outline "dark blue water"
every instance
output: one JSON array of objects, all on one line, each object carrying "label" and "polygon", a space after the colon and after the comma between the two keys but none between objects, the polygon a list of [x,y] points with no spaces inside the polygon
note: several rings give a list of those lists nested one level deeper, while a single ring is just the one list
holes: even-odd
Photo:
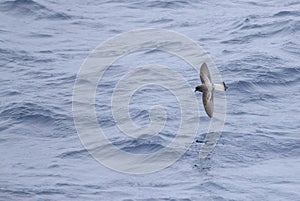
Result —
[{"label": "dark blue water", "polygon": [[[0,89],[0,153],[1,157],[0,174],[0,200],[200,200],[300,200],[300,123],[300,84],[300,3],[296,0],[279,1],[259,0],[226,0],[218,3],[214,1],[113,1],[87,1],[21,0],[9,1],[1,0],[0,5],[0,64],[1,68]],[[227,110],[224,130],[218,144],[209,158],[203,162],[198,160],[198,152],[209,121],[203,111],[200,94],[197,95],[201,112],[201,127],[197,136],[186,154],[170,167],[153,174],[137,176],[119,173],[103,166],[93,159],[81,144],[74,125],[72,113],[72,92],[77,73],[83,61],[96,46],[115,35],[134,29],[149,28],[163,28],[181,33],[193,39],[207,51],[214,61],[229,89],[227,93]],[[150,88],[141,88],[133,101],[133,111],[130,115],[138,124],[147,124],[149,117],[147,110],[134,110],[134,102],[138,100],[144,103],[158,102],[163,105],[176,105],[176,100],[172,99],[172,95],[162,89],[155,98]],[[155,152],[167,143],[161,138],[154,138],[150,141],[134,141],[120,138],[115,143],[128,152]],[[164,133],[171,138],[178,123],[178,107],[170,107],[168,111],[168,128]],[[120,75],[114,71],[108,71],[106,77],[108,81],[107,92],[100,94],[98,98],[108,100],[113,86]],[[112,118],[101,118],[98,122],[117,139]],[[190,72],[185,72],[177,59],[171,57],[169,62],[184,76],[189,77],[195,75]],[[143,64],[135,58],[142,58],[134,55],[117,64],[127,66]],[[154,63],[160,63],[166,59],[162,53],[157,57],[149,52],[143,55]],[[189,79],[191,83],[199,84],[198,75]],[[98,112],[107,110],[110,108],[98,108]]]}]

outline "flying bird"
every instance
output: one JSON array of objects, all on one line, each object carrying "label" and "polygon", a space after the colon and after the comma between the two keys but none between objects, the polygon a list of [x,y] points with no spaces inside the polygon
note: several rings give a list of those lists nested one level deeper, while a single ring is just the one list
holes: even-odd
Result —
[{"label": "flying bird", "polygon": [[196,85],[195,92],[197,91],[202,92],[202,98],[204,107],[207,114],[211,119],[213,117],[214,105],[214,90],[226,91],[227,89],[227,87],[224,82],[221,84],[215,84],[212,82],[209,70],[206,64],[207,63],[203,63],[200,69],[200,79],[203,85],[197,86]]}]

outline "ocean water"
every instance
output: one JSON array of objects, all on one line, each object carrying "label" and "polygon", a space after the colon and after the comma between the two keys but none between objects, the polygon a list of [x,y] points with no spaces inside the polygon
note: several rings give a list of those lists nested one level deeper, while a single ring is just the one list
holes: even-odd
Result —
[{"label": "ocean water", "polygon": [[[300,200],[300,106],[299,102],[300,96],[300,2],[296,0],[281,1],[277,0],[226,0],[221,2],[196,0],[182,1],[117,1],[113,0],[97,1],[68,0],[64,1],[46,0],[0,0],[0,65],[1,69],[0,86],[0,200],[178,200]],[[188,151],[177,161],[167,168],[151,174],[139,175],[124,174],[106,167],[96,161],[82,145],[75,128],[72,111],[72,101],[73,87],[81,64],[98,45],[118,34],[141,28],[159,28],[174,31],[185,35],[195,41],[206,50],[214,62],[229,89],[226,93],[227,105],[225,124],[220,140],[209,157],[201,161],[198,156],[209,122],[203,110],[200,93],[197,95],[200,112],[200,128]],[[128,152],[139,153],[155,152],[168,143],[167,138],[172,139],[180,123],[180,109],[176,106],[178,102],[171,93],[163,88],[147,86],[140,88],[132,99],[130,116],[136,124],[147,125],[150,121],[148,108],[157,103],[166,107],[168,116],[164,136],[142,141],[122,137],[117,131],[109,107],[112,91],[119,79],[130,69],[150,62],[165,65],[172,65],[175,70],[187,79],[192,87],[200,83],[197,72],[191,70],[180,58],[152,51],[127,55],[108,70],[99,85],[105,88],[96,92],[96,111],[99,124],[114,141],[115,145]]]}]

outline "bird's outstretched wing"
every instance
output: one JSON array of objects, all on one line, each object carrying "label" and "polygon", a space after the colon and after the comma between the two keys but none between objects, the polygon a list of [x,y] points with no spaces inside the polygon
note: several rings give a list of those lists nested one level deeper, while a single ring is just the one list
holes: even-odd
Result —
[{"label": "bird's outstretched wing", "polygon": [[207,91],[209,92],[204,92],[202,95],[203,104],[206,112],[209,117],[212,118],[213,116],[214,104],[213,91]]},{"label": "bird's outstretched wing", "polygon": [[207,63],[203,63],[200,69],[200,78],[202,83],[206,85],[211,85],[212,83],[210,73],[206,64]]}]

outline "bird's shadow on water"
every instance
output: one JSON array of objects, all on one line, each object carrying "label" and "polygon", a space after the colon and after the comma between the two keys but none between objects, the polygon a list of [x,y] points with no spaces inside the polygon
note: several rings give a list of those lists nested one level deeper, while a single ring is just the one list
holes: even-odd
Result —
[{"label": "bird's shadow on water", "polygon": [[189,156],[192,161],[191,164],[192,165],[192,169],[199,171],[202,174],[206,174],[211,170],[214,165],[214,160],[213,162],[212,158],[214,154],[214,148],[218,143],[219,142],[214,143],[213,147],[212,148],[204,159],[200,157],[200,152],[202,148],[208,144],[210,144],[209,139],[210,138],[206,136],[213,133],[209,132],[207,132],[196,137],[193,142],[190,148],[187,152],[188,158]]},{"label": "bird's shadow on water", "polygon": [[202,174],[208,174],[209,172],[212,168],[211,160],[209,157],[204,159],[199,159],[197,163],[193,165],[193,169],[197,170],[198,171]]}]

